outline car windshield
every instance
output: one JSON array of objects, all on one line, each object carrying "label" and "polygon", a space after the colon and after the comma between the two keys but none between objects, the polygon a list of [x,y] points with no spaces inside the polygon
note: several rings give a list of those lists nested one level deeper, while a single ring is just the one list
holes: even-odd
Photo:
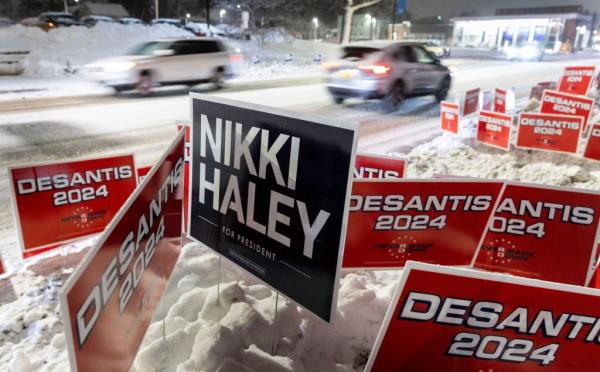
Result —
[{"label": "car windshield", "polygon": [[130,51],[129,55],[151,55],[158,50],[167,49],[171,42],[148,42],[138,46]]},{"label": "car windshield", "polygon": [[381,51],[377,48],[365,47],[344,47],[343,52],[342,59],[360,60],[365,58],[369,55]]}]

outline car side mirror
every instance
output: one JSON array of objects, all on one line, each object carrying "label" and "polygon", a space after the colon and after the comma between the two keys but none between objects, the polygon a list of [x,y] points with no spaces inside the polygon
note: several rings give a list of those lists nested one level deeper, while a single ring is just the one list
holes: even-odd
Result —
[{"label": "car side mirror", "polygon": [[156,56],[170,56],[174,54],[174,51],[171,49],[162,49],[158,50],[154,50],[152,54]]}]

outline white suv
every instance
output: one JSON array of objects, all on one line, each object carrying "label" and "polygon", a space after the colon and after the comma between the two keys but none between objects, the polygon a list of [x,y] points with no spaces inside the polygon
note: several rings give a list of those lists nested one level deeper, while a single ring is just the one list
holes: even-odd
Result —
[{"label": "white suv", "polygon": [[214,83],[218,88],[222,87],[226,78],[233,75],[231,60],[238,60],[228,52],[226,46],[219,40],[208,38],[187,38],[185,39],[170,39],[147,42],[137,47],[126,55],[99,60],[84,66],[87,76],[107,86],[113,87],[117,91],[136,89],[143,93],[147,93],[153,86],[181,84],[192,85],[210,82]]}]

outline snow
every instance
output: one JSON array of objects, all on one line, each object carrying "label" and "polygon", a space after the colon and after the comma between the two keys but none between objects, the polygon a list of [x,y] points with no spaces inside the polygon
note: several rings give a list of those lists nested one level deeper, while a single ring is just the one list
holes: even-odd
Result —
[{"label": "snow", "polygon": [[25,75],[46,77],[70,75],[78,73],[85,64],[94,60],[124,53],[136,45],[145,41],[162,38],[191,36],[189,32],[171,25],[155,25],[151,27],[140,25],[123,25],[116,23],[100,23],[91,28],[81,27],[62,27],[45,32],[38,28],[18,25],[0,29],[0,44],[3,50],[29,50],[30,54],[24,58]]},{"label": "snow", "polygon": [[[581,158],[585,145],[585,139],[580,139],[578,156],[573,155],[531,150],[517,149],[514,145],[516,141],[516,126],[513,126],[512,146],[510,151],[497,150],[476,142],[476,116],[461,119],[459,135],[443,134],[429,142],[416,147],[406,154],[400,153],[392,155],[404,156],[408,157],[407,178],[430,178],[437,174],[511,180],[561,186],[589,189],[600,189],[600,162]],[[594,89],[587,95],[597,100],[589,123],[597,123],[600,119],[600,110],[598,99],[600,92]],[[523,111],[528,112],[538,111],[539,103],[536,99],[532,99],[524,104]]]},{"label": "snow", "polygon": [[[219,258],[208,248],[192,242],[185,246],[171,279],[167,290],[144,339],[131,372],[174,371],[178,372],[205,371],[283,371],[359,371],[363,368],[382,321],[401,271],[391,272],[345,272],[341,280],[336,320],[331,326],[276,293],[256,279],[224,259],[219,265]],[[71,270],[63,269],[46,277],[35,275],[31,270],[23,269],[13,275],[27,284],[25,294],[12,303],[0,306],[0,365],[9,366],[11,372],[68,371],[67,356],[61,316],[57,302],[57,292]]]},{"label": "snow", "polygon": [[[140,349],[131,372],[173,371],[180,372],[203,371],[235,372],[272,371],[280,372],[295,371],[361,371],[365,364],[402,271],[361,272],[349,271],[343,273],[340,283],[338,306],[334,324],[328,325],[292,302],[276,294],[258,280],[201,245],[195,243],[186,245]],[[507,153],[474,143],[474,118],[466,118],[459,136],[441,135],[407,153],[408,163],[407,174],[409,178],[431,177],[436,174],[510,179],[564,186],[600,189],[600,163],[565,155],[514,149]],[[25,284],[25,294],[12,303],[0,306],[0,365],[6,365],[13,371],[63,371],[68,369],[62,322],[56,302],[56,292],[69,271],[60,271],[47,277],[37,275],[23,267],[12,279]]]},{"label": "snow", "polygon": [[[291,302],[276,294],[259,281],[223,259],[220,267],[218,257],[207,248],[197,244],[189,244],[185,248],[175,270],[166,294],[144,340],[132,371],[265,371],[344,371],[361,370],[378,331],[400,272],[394,272],[387,275],[358,272],[346,272],[341,281],[336,321],[331,327]],[[222,276],[221,285],[217,286],[219,270]],[[162,332],[163,318],[165,322],[165,339]]]},{"label": "snow", "polygon": [[[92,28],[80,27],[70,27],[58,28],[45,32],[38,28],[16,25],[0,29],[0,50],[8,50],[31,51],[22,61],[25,76],[48,77],[59,77],[81,74],[84,65],[95,60],[117,55],[122,55],[139,43],[152,40],[175,37],[192,37],[192,33],[169,24],[159,24],[151,26],[139,25],[123,25],[116,23],[99,23]],[[279,30],[269,30],[249,41],[222,39],[233,50],[238,50],[245,55],[245,69],[241,74],[258,78],[270,76],[274,73],[283,76],[311,73],[318,73],[320,64],[311,60],[315,53],[328,54],[338,50],[339,46],[335,44],[318,43],[293,39]],[[284,64],[284,56],[287,52],[294,54],[294,61]],[[253,56],[260,56],[260,64],[252,64]]]},{"label": "snow", "polygon": [[[361,272],[352,270],[343,273],[340,283],[337,313],[333,325],[328,325],[273,291],[255,278],[198,244],[187,244],[184,249],[162,301],[149,328],[131,372],[160,371],[217,371],[221,372],[246,371],[361,371],[365,364],[402,271]],[[31,267],[66,252],[71,256],[94,243],[91,238],[33,259],[6,279],[15,289],[15,301],[0,298],[0,365],[12,371],[65,371],[69,369],[60,311],[57,305],[57,292],[71,271],[68,265],[60,266],[49,274],[36,272]],[[600,163],[566,155],[514,149],[507,153],[476,144],[474,140],[474,118],[466,118],[459,137],[442,135],[403,154],[408,158],[407,178],[431,177],[437,174],[508,179],[582,188],[600,188]],[[128,126],[142,130],[172,119],[173,112],[185,112],[187,100],[169,97],[168,102],[140,101],[125,109],[125,104],[119,104],[114,113],[102,106],[68,108],[73,117],[86,117],[86,126],[99,133],[120,125],[125,110],[147,113]],[[310,56],[320,47],[319,43],[294,40],[285,45],[274,35],[264,39],[262,64],[272,69],[257,66],[253,74],[267,77],[288,68],[287,73],[311,68]],[[278,89],[244,92],[228,92],[224,95],[251,101],[312,106],[323,94],[321,86],[310,86],[298,91],[296,96],[283,96]],[[39,112],[18,114],[11,122],[26,122],[38,120]],[[294,54],[296,63],[289,65],[279,59],[287,49]],[[249,54],[260,50],[256,44],[241,44]],[[45,120],[60,119],[59,114],[49,112]],[[60,72],[59,63],[52,69],[39,71]],[[115,120],[107,120],[101,113],[115,116]],[[535,109],[535,102],[529,102],[527,110]]]},{"label": "snow", "polygon": [[41,370],[58,372],[68,370],[64,337],[58,304],[58,291],[62,283],[60,274],[53,274],[45,278],[26,270],[20,273],[21,279],[25,280],[28,288],[25,294],[10,304],[0,306],[0,366],[8,366],[10,372],[25,372]]}]

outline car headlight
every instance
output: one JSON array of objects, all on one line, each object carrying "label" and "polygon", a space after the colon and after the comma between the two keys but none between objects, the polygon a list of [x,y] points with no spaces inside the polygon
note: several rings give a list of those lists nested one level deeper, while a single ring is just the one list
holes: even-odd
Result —
[{"label": "car headlight", "polygon": [[516,57],[517,53],[517,52],[516,48],[507,48],[505,51],[506,54],[509,59],[512,58]]},{"label": "car headlight", "polygon": [[129,70],[135,67],[135,63],[133,62],[114,62],[112,63],[108,63],[101,66],[106,72],[124,72]]},{"label": "car headlight", "polygon": [[534,47],[524,47],[522,51],[522,56],[527,59],[534,59],[538,54],[538,50]]}]

